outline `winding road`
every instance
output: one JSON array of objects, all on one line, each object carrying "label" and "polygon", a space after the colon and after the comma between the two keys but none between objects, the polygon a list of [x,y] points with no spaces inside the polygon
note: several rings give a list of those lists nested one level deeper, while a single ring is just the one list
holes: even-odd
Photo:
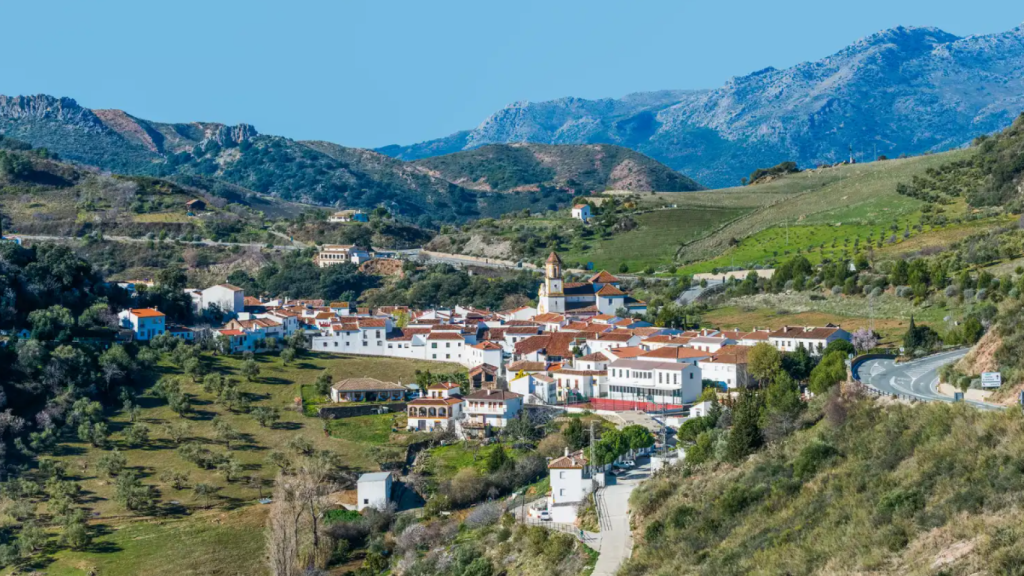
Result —
[{"label": "winding road", "polygon": [[[167,239],[162,242],[210,246],[236,246],[252,248],[267,248],[266,243],[239,243],[208,240],[191,241]],[[38,235],[29,235],[16,233],[10,235],[19,237],[24,240],[45,241],[75,241],[84,240],[84,237],[70,236]],[[156,239],[142,238],[135,238],[126,236],[110,235],[104,235],[103,239],[107,241],[130,243],[137,243],[160,242]],[[306,247],[282,235],[281,236],[293,243],[288,245],[274,245],[271,249],[294,250]]]},{"label": "winding road", "polygon": [[[953,398],[939,393],[937,389],[939,382],[938,371],[942,366],[955,362],[967,354],[970,349],[961,349],[933,355],[913,361],[898,364],[892,359],[872,359],[861,362],[857,367],[857,372],[861,381],[887,395],[892,394],[905,396],[922,401],[937,401],[952,402]],[[977,408],[987,410],[1002,410],[1004,406],[977,401],[965,400],[965,402]]]}]

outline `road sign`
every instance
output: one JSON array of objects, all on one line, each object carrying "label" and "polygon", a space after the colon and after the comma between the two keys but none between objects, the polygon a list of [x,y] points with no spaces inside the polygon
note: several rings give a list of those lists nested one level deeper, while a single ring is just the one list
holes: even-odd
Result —
[{"label": "road sign", "polygon": [[964,398],[964,393],[962,392],[955,392],[954,395],[954,402],[963,402]]},{"label": "road sign", "polygon": [[900,345],[899,351],[900,349],[900,353],[902,356],[905,352],[905,347],[901,346]]},{"label": "road sign", "polygon": [[997,372],[986,372],[981,374],[981,384],[982,388],[999,388],[1001,385],[1001,373]]}]

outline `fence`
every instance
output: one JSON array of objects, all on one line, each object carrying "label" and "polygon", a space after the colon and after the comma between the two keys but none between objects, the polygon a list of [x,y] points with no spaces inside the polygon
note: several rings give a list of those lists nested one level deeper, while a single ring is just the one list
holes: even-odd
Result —
[{"label": "fence", "polygon": [[597,543],[597,538],[572,524],[551,522],[527,517],[522,523],[531,526],[539,526],[551,530],[571,535],[586,546],[593,548]]}]

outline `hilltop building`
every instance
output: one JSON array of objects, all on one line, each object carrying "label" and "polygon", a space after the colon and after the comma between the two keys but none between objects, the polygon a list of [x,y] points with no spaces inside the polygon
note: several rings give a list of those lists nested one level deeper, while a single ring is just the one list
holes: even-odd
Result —
[{"label": "hilltop building", "polygon": [[545,278],[538,295],[538,315],[557,314],[568,316],[574,319],[595,317],[600,315],[614,317],[617,311],[623,309],[632,314],[644,314],[647,310],[647,304],[635,299],[620,289],[620,280],[605,270],[593,275],[585,282],[564,283],[562,278],[563,264],[559,256],[553,251],[547,259],[545,266]]}]

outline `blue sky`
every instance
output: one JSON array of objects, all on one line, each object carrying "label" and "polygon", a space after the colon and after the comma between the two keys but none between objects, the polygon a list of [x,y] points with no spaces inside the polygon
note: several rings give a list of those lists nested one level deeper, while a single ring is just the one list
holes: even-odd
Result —
[{"label": "blue sky", "polygon": [[472,127],[508,102],[574,96],[589,98],[616,97],[634,91],[717,87],[729,78],[772,65],[779,68],[823,57],[868,34],[898,25],[935,26],[962,36],[1006,31],[1024,21],[1020,1],[871,0],[823,3],[817,0],[708,2],[641,0],[632,2],[595,0],[346,1],[175,0],[171,2],[75,1],[5,3],[3,10],[5,55],[0,66],[0,93],[11,95],[43,93],[72,97],[90,108],[121,108],[137,116],[158,121],[212,121],[254,124],[260,132],[367,147],[416,142]]}]

